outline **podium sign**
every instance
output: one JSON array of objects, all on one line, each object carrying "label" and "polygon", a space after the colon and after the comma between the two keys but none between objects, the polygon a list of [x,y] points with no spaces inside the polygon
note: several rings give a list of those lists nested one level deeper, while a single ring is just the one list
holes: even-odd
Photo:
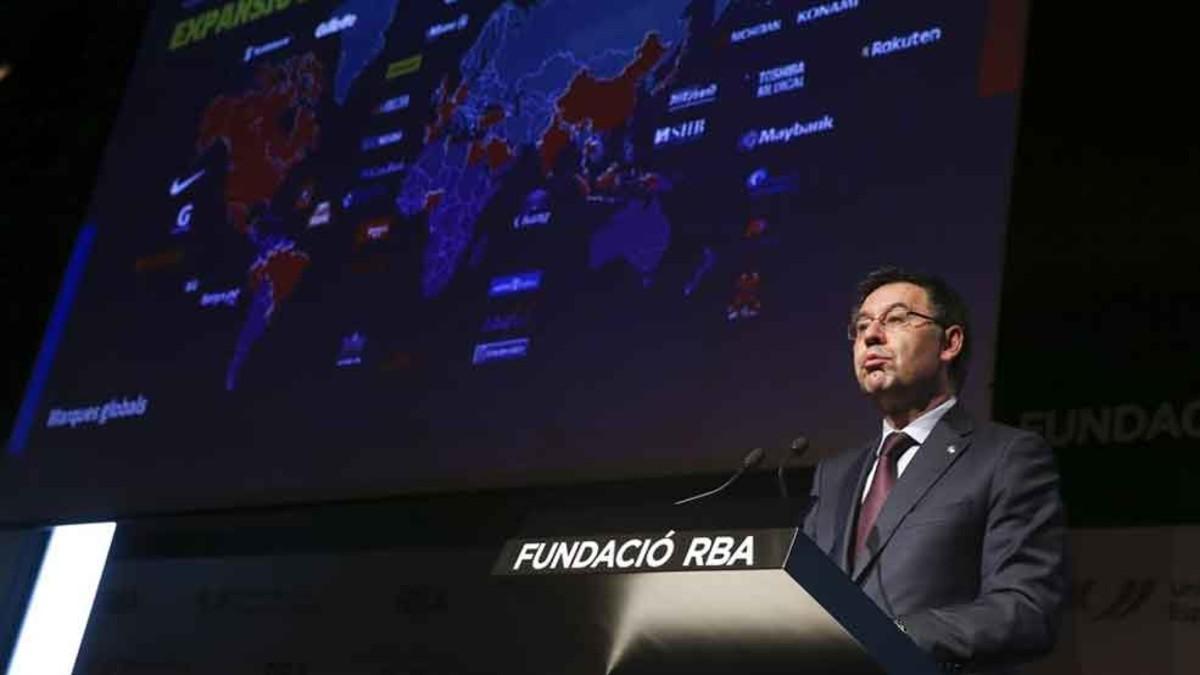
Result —
[{"label": "podium sign", "polygon": [[791,673],[819,673],[826,675],[924,674],[937,672],[932,662],[796,528],[691,530],[519,538],[507,541],[492,569],[493,577],[506,587],[506,618],[514,657],[523,673]]}]

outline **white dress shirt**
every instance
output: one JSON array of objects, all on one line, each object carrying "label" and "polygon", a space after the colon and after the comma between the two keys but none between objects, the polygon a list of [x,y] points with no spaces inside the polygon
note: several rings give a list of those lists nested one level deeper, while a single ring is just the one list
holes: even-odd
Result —
[{"label": "white dress shirt", "polygon": [[905,433],[915,441],[914,445],[901,454],[897,463],[897,479],[903,473],[940,420],[957,402],[957,397],[951,396],[948,400],[918,417],[902,429],[896,430],[887,419],[883,419],[883,430],[881,439],[875,450],[876,459],[866,479],[860,501],[865,501],[878,465],[878,461],[884,440],[893,432],[898,431]]}]

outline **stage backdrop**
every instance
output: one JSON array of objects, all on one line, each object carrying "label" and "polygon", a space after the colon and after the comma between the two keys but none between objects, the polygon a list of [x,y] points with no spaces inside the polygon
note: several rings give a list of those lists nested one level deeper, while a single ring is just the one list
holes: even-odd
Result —
[{"label": "stage backdrop", "polygon": [[385,495],[400,492],[713,471],[735,465],[750,446],[780,447],[802,432],[823,452],[857,441],[878,422],[853,385],[845,332],[854,281],[882,262],[937,271],[963,290],[974,312],[975,361],[965,400],[986,415],[1021,52],[1020,2],[939,0],[539,2],[344,0],[166,1],[159,4],[150,18],[79,246],[0,471],[0,519],[18,521]]}]

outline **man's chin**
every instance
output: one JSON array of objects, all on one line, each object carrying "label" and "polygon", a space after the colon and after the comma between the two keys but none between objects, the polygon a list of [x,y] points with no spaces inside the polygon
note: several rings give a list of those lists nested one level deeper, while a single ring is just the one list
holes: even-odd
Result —
[{"label": "man's chin", "polygon": [[859,381],[861,391],[866,395],[872,397],[884,394],[893,385],[893,379],[883,374],[873,372],[868,374]]}]

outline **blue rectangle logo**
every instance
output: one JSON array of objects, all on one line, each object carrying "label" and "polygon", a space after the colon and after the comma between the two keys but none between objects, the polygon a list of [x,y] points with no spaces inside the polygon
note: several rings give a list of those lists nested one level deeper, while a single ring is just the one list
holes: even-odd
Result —
[{"label": "blue rectangle logo", "polygon": [[489,297],[497,297],[532,291],[539,289],[542,277],[542,271],[534,271],[511,275],[502,276],[492,279],[489,288]]},{"label": "blue rectangle logo", "polygon": [[527,356],[530,342],[530,338],[518,338],[508,340],[477,344],[473,350],[472,365],[479,365],[491,361],[517,359]]}]

